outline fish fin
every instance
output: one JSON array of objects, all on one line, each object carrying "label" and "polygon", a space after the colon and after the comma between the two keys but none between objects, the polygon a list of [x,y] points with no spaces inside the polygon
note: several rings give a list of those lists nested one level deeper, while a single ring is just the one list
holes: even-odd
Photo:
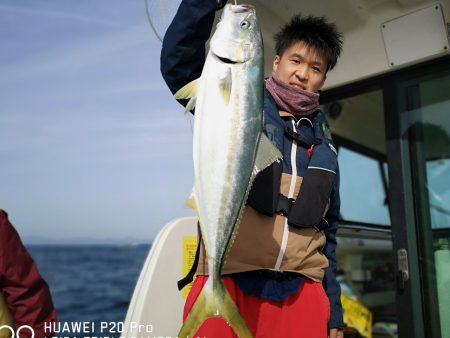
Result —
[{"label": "fish fin", "polygon": [[265,134],[262,134],[259,143],[253,173],[254,177],[261,171],[273,163],[281,159],[282,159],[282,155],[278,148],[274,146]]},{"label": "fish fin", "polygon": [[187,112],[192,111],[195,107],[196,103],[196,99],[198,84],[198,79],[196,79],[184,86],[175,93],[174,96],[177,99],[190,99],[188,103],[185,108],[185,112]]},{"label": "fish fin", "polygon": [[226,73],[223,76],[219,81],[219,85],[220,93],[225,104],[226,105],[228,105],[230,100],[232,85],[232,81],[231,70],[227,69]]},{"label": "fish fin", "polygon": [[198,208],[195,196],[194,189],[195,188],[193,188],[191,193],[188,198],[186,202],[187,206],[188,206],[194,210],[198,212]]},{"label": "fish fin", "polygon": [[213,317],[222,317],[231,327],[238,337],[243,338],[254,338],[245,321],[242,317],[236,305],[221,281],[216,281],[214,288],[215,288],[214,292],[205,292],[205,287],[209,286],[207,282],[197,298],[181,328],[178,337],[194,337],[199,328],[206,319]]},{"label": "fish fin", "polygon": [[185,108],[185,113],[187,113],[194,110],[194,109],[196,105],[196,96],[194,97],[192,97],[189,101]]},{"label": "fish fin", "polygon": [[178,90],[174,95],[175,99],[186,99],[190,98],[195,97],[197,93],[197,89],[198,79],[195,79]]}]

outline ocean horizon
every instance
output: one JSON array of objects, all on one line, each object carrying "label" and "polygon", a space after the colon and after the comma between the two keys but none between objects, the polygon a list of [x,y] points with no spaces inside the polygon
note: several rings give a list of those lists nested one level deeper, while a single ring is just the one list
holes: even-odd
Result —
[{"label": "ocean horizon", "polygon": [[43,236],[23,236],[21,239],[26,247],[31,246],[43,246],[50,245],[54,246],[63,245],[150,245],[154,239],[146,239],[131,237],[112,238],[106,237],[99,238],[95,237],[84,237],[80,236],[76,237],[54,238],[47,237]]}]

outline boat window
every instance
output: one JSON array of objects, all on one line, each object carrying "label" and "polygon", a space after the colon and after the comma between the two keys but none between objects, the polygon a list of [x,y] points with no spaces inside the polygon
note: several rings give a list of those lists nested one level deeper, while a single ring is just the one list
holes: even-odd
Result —
[{"label": "boat window", "polygon": [[340,170],[341,219],[338,234],[337,258],[338,262],[338,278],[341,284],[345,323],[355,329],[361,336],[386,337],[397,337],[397,312],[395,302],[395,266],[392,254],[391,225],[387,195],[388,185],[388,174],[387,169],[383,93],[380,89],[352,96],[342,97],[332,102],[325,103],[321,108],[327,116],[333,139],[338,149],[338,159]]},{"label": "boat window", "polygon": [[413,198],[419,255],[423,288],[424,313],[429,337],[442,337],[450,331],[450,296],[450,221],[450,91],[450,72],[446,71],[439,74],[432,74],[419,80],[408,81],[401,85],[399,93],[403,108],[401,115],[401,125],[403,138],[408,141],[411,173],[411,181],[406,183],[413,187]]},{"label": "boat window", "polygon": [[341,204],[341,220],[350,221],[381,225],[390,225],[390,221],[385,188],[383,177],[387,177],[385,162],[380,169],[379,161],[341,146],[339,150],[338,160],[340,168],[341,182],[340,186]]},{"label": "boat window", "polygon": [[344,309],[344,320],[346,324],[356,328],[361,336],[369,337],[371,332],[373,337],[397,337],[397,311],[395,301],[395,266],[392,256],[392,243],[389,236],[384,236],[367,230],[353,231],[347,230],[338,232],[337,258],[338,262],[338,280],[341,286],[341,298]]},{"label": "boat window", "polygon": [[390,220],[387,196],[387,172],[385,144],[385,133],[383,95],[381,89],[362,94],[348,97],[322,105],[322,110],[326,113],[334,141],[339,148],[338,157],[340,172],[341,219],[346,222],[363,223],[375,225],[390,225]]}]

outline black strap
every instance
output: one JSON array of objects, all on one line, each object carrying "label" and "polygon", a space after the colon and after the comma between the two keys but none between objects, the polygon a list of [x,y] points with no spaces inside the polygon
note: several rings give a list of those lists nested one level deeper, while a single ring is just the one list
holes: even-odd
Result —
[{"label": "black strap", "polygon": [[[284,216],[288,218],[295,200],[296,199],[290,198],[289,198],[280,193],[279,195],[278,202],[275,212]],[[324,230],[325,229],[329,227],[328,222],[322,217],[320,222],[317,224],[313,226],[301,226],[301,228],[305,228],[310,227],[314,228],[318,231]]]},{"label": "black strap", "polygon": [[320,222],[316,225],[313,227],[317,230],[320,231],[328,228],[329,226],[328,222],[322,217]]},{"label": "black strap", "polygon": [[280,213],[282,215],[286,217],[288,217],[289,214],[291,210],[293,203],[295,200],[287,197],[282,194],[279,194],[278,203],[276,209],[276,213]]},{"label": "black strap", "polygon": [[191,268],[185,277],[179,280],[177,283],[179,291],[180,291],[187,285],[193,281],[198,264],[199,260],[200,249],[202,237],[200,229],[199,223],[197,224],[198,234],[198,241],[195,256],[194,261],[191,267]]},{"label": "black strap", "polygon": [[261,214],[271,217],[274,215],[277,205],[280,188],[283,165],[281,161],[274,163],[259,173],[256,177],[253,183],[246,203]]},{"label": "black strap", "polygon": [[303,136],[301,134],[297,133],[290,128],[286,126],[284,129],[284,133],[298,144],[299,144],[307,149],[309,149],[314,143],[314,145],[318,145],[322,143],[322,139],[316,137],[313,142],[311,142]]}]

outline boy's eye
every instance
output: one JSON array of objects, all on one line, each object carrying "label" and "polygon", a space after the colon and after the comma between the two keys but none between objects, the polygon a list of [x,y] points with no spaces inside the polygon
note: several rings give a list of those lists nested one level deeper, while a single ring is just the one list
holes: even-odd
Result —
[{"label": "boy's eye", "polygon": [[316,72],[321,73],[322,71],[320,67],[318,66],[313,66],[313,70]]}]

